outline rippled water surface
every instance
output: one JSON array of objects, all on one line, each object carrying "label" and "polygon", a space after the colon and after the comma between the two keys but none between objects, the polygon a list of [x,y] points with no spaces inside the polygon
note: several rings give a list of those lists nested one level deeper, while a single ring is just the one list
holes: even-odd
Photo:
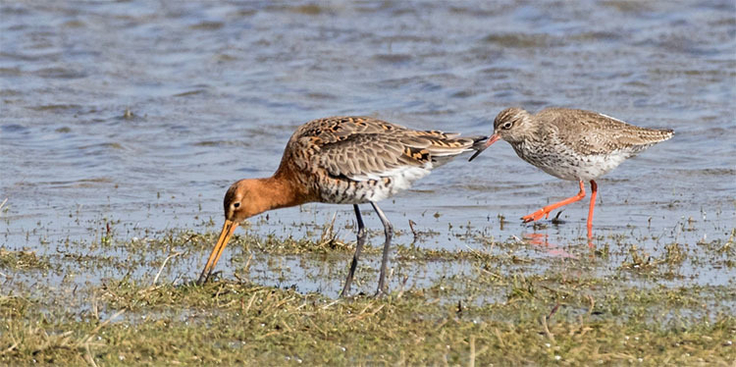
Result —
[{"label": "rippled water surface", "polygon": [[[639,2],[611,1],[534,3],[509,1],[320,3],[106,2],[3,2],[0,6],[0,200],[3,204],[0,247],[41,249],[40,244],[87,239],[103,217],[114,221],[120,238],[143,237],[147,232],[180,227],[215,229],[206,222],[222,223],[222,195],[230,183],[240,178],[270,175],[277,166],[284,145],[297,125],[315,118],[346,114],[369,115],[416,128],[490,134],[494,116],[503,108],[517,105],[535,111],[550,105],[592,109],[643,126],[675,129],[675,138],[652,148],[601,179],[593,231],[599,245],[616,235],[627,235],[641,247],[655,250],[672,241],[694,244],[701,240],[728,239],[736,221],[736,8],[733,1]],[[418,246],[453,249],[471,246],[460,235],[472,228],[498,240],[542,238],[550,256],[564,256],[564,245],[584,246],[587,201],[568,206],[560,217],[565,223],[534,228],[517,219],[548,203],[577,193],[577,184],[556,179],[519,160],[507,143],[498,143],[471,164],[462,158],[440,169],[382,206],[398,230],[409,231],[408,220],[440,233],[421,241]],[[304,229],[291,223],[328,222],[337,211],[339,224],[353,222],[350,206],[312,204],[271,213],[252,229],[262,235],[303,236]],[[713,270],[698,276],[704,282],[727,283],[734,270]],[[196,272],[202,259],[195,255],[182,272]],[[367,215],[367,225],[377,229],[381,225],[374,215]],[[351,242],[354,236],[346,228],[338,235]],[[411,242],[411,235],[396,238],[401,243]]]}]

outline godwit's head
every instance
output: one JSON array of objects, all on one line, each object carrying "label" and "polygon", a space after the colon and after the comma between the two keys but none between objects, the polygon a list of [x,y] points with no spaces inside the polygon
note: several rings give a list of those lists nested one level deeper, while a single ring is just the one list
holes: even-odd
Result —
[{"label": "godwit's head", "polygon": [[231,221],[237,224],[241,223],[248,218],[259,213],[255,208],[255,204],[259,201],[257,197],[253,197],[253,180],[240,180],[231,185],[227,191],[223,200],[224,212],[226,221]]},{"label": "godwit's head", "polygon": [[218,239],[205,267],[198,281],[200,284],[206,281],[219,259],[223,250],[227,245],[235,230],[240,224],[248,218],[267,210],[268,203],[262,194],[262,180],[250,179],[243,179],[232,184],[226,193],[223,201],[225,218],[225,222]]}]

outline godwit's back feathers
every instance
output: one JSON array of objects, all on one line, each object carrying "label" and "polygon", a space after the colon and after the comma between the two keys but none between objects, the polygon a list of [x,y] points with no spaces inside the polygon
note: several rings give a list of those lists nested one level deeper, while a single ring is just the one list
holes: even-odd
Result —
[{"label": "godwit's back feathers", "polygon": [[474,149],[486,137],[474,137],[462,138],[458,135],[439,131],[420,131],[368,117],[355,117],[347,116],[318,119],[302,125],[291,137],[284,155],[291,157],[288,161],[296,165],[303,180],[312,183],[322,201],[340,203],[359,203],[369,201],[378,201],[409,187],[412,182],[429,174],[430,170],[457,155]]}]

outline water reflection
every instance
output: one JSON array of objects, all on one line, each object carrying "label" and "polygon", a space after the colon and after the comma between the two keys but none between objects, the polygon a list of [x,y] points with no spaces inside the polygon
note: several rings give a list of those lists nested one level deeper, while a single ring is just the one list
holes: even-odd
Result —
[{"label": "water reflection", "polygon": [[[546,233],[542,233],[535,232],[531,233],[523,233],[522,236],[523,240],[532,245],[537,246],[544,250],[548,255],[555,257],[569,258],[576,259],[577,257],[569,253],[563,248],[558,244],[553,243],[549,242],[549,235]],[[588,244],[592,247],[592,243]]]}]

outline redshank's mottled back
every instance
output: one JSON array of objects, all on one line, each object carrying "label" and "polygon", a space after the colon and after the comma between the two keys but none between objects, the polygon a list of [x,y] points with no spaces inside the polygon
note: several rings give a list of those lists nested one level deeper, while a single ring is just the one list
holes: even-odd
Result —
[{"label": "redshank's mottled back", "polygon": [[565,180],[580,181],[580,190],[578,194],[570,198],[548,206],[522,218],[526,222],[535,221],[543,217],[548,217],[552,210],[582,199],[585,195],[584,181],[590,181],[592,191],[587,222],[588,238],[592,238],[592,221],[597,189],[595,179],[605,174],[629,158],[657,143],[673,137],[673,130],[659,130],[638,127],[599,113],[584,110],[560,108],[547,108],[533,115],[520,108],[508,108],[499,113],[494,122],[494,132],[485,145],[472,156],[471,160],[496,141],[502,139],[510,143],[519,157],[551,175]]},{"label": "redshank's mottled back", "polygon": [[274,175],[268,178],[246,179],[235,182],[228,190],[224,199],[225,222],[218,240],[199,278],[198,283],[206,282],[234,231],[241,222],[250,217],[273,209],[294,206],[310,202],[353,204],[358,226],[356,250],[341,295],[347,295],[349,290],[366,235],[358,204],[370,203],[378,215],[385,229],[385,240],[377,293],[383,293],[390,244],[393,231],[391,224],[376,203],[398,192],[409,188],[412,182],[429,174],[431,170],[449,161],[455,156],[468,151],[481,149],[487,137],[481,136],[462,138],[458,135],[437,131],[417,131],[369,117],[330,117],[309,122],[299,127],[287,143],[280,165]]}]

